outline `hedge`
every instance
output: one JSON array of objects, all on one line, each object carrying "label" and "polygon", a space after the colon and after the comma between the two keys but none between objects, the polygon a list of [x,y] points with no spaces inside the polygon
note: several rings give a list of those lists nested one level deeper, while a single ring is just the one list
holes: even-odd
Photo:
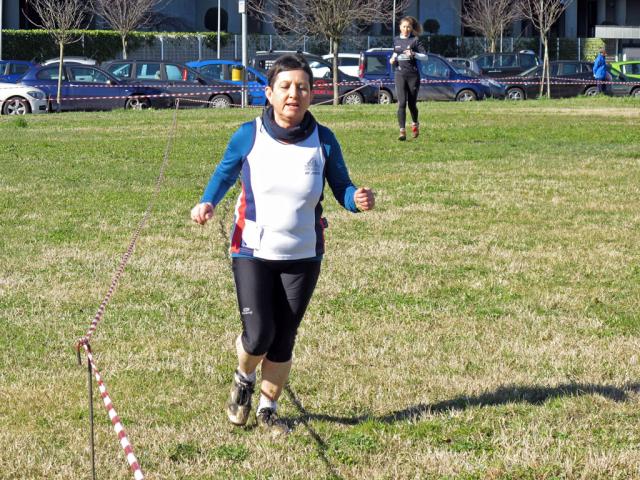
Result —
[{"label": "hedge", "polygon": [[[2,55],[5,59],[28,60],[39,62],[49,58],[57,57],[59,53],[58,46],[51,35],[44,30],[2,30]],[[100,62],[116,58],[122,51],[121,39],[119,32],[108,30],[78,30],[73,32],[78,40],[65,46],[65,55],[86,56],[94,59]],[[132,51],[146,44],[152,44],[157,37],[170,37],[174,39],[192,39],[202,36],[207,47],[215,48],[217,41],[215,32],[198,33],[138,32],[132,32],[127,38],[127,50]],[[221,36],[221,44],[226,45],[229,36],[224,32]]]}]

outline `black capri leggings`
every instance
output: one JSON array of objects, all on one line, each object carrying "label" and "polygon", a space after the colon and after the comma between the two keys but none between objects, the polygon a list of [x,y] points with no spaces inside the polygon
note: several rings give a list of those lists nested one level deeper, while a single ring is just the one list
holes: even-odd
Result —
[{"label": "black capri leggings", "polygon": [[310,300],[318,279],[321,265],[321,261],[275,261],[246,258],[233,258],[232,263],[238,302],[243,328],[241,339],[244,350],[251,355],[259,356],[265,354],[267,359],[274,362],[286,362],[291,359],[297,330]]},{"label": "black capri leggings", "polygon": [[420,85],[420,77],[418,73],[402,73],[396,70],[395,77],[396,94],[398,99],[398,123],[400,128],[405,128],[406,124],[406,107],[408,106],[413,122],[418,124],[418,110],[417,105],[418,93]]}]

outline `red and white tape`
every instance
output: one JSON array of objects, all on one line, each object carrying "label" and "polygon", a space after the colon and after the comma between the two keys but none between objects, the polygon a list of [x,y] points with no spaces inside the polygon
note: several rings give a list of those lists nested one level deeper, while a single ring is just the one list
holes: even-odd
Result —
[{"label": "red and white tape", "polygon": [[135,480],[143,480],[144,476],[139,463],[133,451],[133,448],[127,437],[124,427],[117,413],[102,377],[94,361],[89,345],[85,342],[82,346],[85,351],[98,385],[98,387],[104,406],[111,421],[115,432],[118,436],[119,442],[124,451],[128,463],[133,473]]}]

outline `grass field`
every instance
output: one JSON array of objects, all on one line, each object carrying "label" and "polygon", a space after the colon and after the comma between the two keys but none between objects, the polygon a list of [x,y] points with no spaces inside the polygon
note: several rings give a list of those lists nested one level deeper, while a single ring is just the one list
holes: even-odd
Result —
[{"label": "grass field", "polygon": [[[640,479],[640,104],[606,97],[561,101],[496,102],[420,104],[424,135],[416,141],[396,142],[395,106],[315,107],[314,114],[338,135],[354,181],[376,189],[378,209],[353,216],[339,207],[328,189],[324,205],[330,223],[322,277],[299,333],[292,376],[279,411],[296,426],[287,440],[270,441],[251,425],[246,429],[230,427],[223,409],[235,360],[232,343],[240,328],[226,249],[233,199],[229,195],[217,211],[222,220],[203,227],[190,223],[189,210],[199,197],[232,132],[257,111],[181,110],[166,177],[148,224],[92,342],[93,353],[148,479]],[[152,194],[171,124],[172,111],[85,113],[0,119],[0,479],[53,479],[90,478],[86,363],[78,367],[73,343],[85,333]],[[132,477],[96,390],[96,460],[99,479]]]}]

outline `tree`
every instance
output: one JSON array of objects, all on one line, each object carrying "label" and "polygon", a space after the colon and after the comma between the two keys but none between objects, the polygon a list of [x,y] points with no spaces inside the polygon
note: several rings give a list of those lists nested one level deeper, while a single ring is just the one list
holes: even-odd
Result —
[{"label": "tree", "polygon": [[110,25],[112,29],[120,33],[122,44],[122,51],[123,59],[127,59],[127,37],[133,31],[148,24],[151,18],[151,13],[154,7],[156,7],[164,0],[92,0],[92,8],[95,14],[101,17]]},{"label": "tree", "polygon": [[464,5],[461,16],[461,20],[464,26],[482,35],[489,40],[489,52],[495,52],[497,40],[505,29],[512,23],[522,17],[522,10],[520,7],[521,0],[468,0]]},{"label": "tree", "polygon": [[63,78],[63,74],[64,46],[79,40],[80,38],[74,30],[86,29],[92,17],[86,8],[86,2],[82,0],[28,0],[28,4],[39,20],[28,18],[34,25],[47,31],[59,46],[59,61],[58,80],[56,100],[59,109],[61,102],[61,86]]},{"label": "tree", "polygon": [[[343,38],[348,32],[357,30],[357,24],[366,25],[377,22],[391,22],[393,13],[392,2],[388,0],[280,0],[275,7],[265,0],[249,0],[250,8],[260,16],[268,21],[272,22],[276,31],[289,31],[300,36],[306,35],[311,36],[318,35],[326,38],[330,43],[333,56],[333,67],[334,105],[338,105],[338,56],[339,48]],[[398,14],[407,8],[409,0],[397,0],[395,13]]]},{"label": "tree", "polygon": [[533,25],[540,33],[540,38],[544,48],[543,66],[542,79],[540,87],[540,96],[544,94],[545,79],[547,86],[547,95],[550,99],[549,51],[548,36],[550,30],[560,17],[567,7],[571,4],[572,0],[522,0],[521,7],[523,18],[530,20]]}]

